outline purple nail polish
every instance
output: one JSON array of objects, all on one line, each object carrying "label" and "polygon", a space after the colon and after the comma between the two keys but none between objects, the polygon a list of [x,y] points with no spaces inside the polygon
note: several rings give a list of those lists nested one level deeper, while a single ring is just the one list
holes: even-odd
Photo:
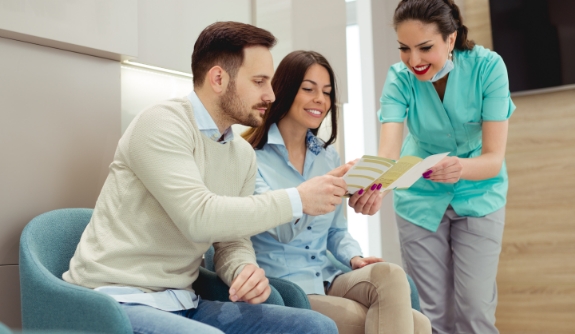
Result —
[{"label": "purple nail polish", "polygon": [[371,190],[374,190],[375,189],[377,185],[375,184],[374,183],[371,187]]},{"label": "purple nail polish", "polygon": [[382,188],[382,184],[381,183],[377,186],[377,190],[380,190]]},{"label": "purple nail polish", "polygon": [[429,177],[432,172],[433,171],[429,170],[425,172],[421,175],[425,178],[429,178]]},{"label": "purple nail polish", "polygon": [[422,175],[424,179],[428,179],[431,177],[429,176],[424,174]]},{"label": "purple nail polish", "polygon": [[360,189],[358,193],[360,195],[362,195],[364,191],[363,189]]}]

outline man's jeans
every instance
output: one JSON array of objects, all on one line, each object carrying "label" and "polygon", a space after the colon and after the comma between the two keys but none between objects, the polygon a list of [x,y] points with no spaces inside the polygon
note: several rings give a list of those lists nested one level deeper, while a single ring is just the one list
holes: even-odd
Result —
[{"label": "man's jeans", "polygon": [[198,333],[204,334],[263,333],[285,334],[290,333],[298,334],[302,333],[325,334],[337,333],[337,328],[334,322],[327,317],[314,311],[274,305],[262,304],[253,305],[240,302],[235,303],[200,300],[197,309],[170,312],[159,310],[149,306],[137,304],[121,304],[127,313],[133,328],[134,333],[141,334],[153,334]]}]

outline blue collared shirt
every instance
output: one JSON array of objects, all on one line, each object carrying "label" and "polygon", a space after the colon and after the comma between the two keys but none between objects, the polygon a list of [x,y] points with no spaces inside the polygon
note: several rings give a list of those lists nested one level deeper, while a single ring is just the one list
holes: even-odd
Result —
[{"label": "blue collared shirt", "polygon": [[[335,211],[321,216],[313,216],[303,215],[302,219],[297,219],[257,235],[251,238],[256,253],[258,265],[265,270],[266,275],[286,279],[298,284],[308,294],[324,294],[324,281],[330,282],[341,272],[334,267],[326,255],[326,250],[330,250],[338,260],[349,266],[351,258],[362,254],[359,244],[347,231],[347,221],[343,213],[344,205],[339,205]],[[267,144],[260,150],[256,150],[258,166],[258,175],[256,183],[256,195],[272,190],[294,187],[311,178],[323,175],[342,164],[339,157],[333,146],[323,149],[323,142],[308,131],[306,139],[307,149],[302,176],[290,163],[287,150],[277,125],[273,124],[269,131]]]},{"label": "blue collared shirt", "polygon": [[222,144],[224,144],[234,139],[234,135],[231,127],[230,127],[224,131],[223,136],[219,131],[218,127],[205,107],[194,91],[192,91],[187,97],[191,104],[194,111],[194,117],[196,121],[199,131],[211,139]]}]

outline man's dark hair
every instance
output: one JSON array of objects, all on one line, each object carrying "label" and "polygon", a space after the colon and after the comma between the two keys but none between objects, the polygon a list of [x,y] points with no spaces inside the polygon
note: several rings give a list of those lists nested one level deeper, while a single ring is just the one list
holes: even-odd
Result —
[{"label": "man's dark hair", "polygon": [[247,24],[229,21],[227,22],[217,22],[210,25],[203,30],[195,43],[192,55],[191,66],[194,86],[198,87],[202,86],[208,71],[214,66],[220,66],[229,74],[232,79],[236,77],[238,71],[243,62],[244,56],[243,48],[251,46],[263,46],[269,48],[273,47],[276,43],[276,39],[269,31]]}]

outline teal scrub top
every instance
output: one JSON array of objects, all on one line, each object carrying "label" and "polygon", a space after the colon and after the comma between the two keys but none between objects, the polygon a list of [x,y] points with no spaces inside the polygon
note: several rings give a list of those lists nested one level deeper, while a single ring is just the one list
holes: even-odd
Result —
[{"label": "teal scrub top", "polygon": [[[443,103],[440,99],[432,83],[419,81],[411,71],[402,62],[394,64],[389,70],[380,100],[381,108],[378,112],[379,122],[404,122],[406,116],[409,132],[402,146],[401,156],[416,156],[424,158],[430,155],[449,151],[451,156],[467,158],[480,156],[482,147],[482,121],[506,121],[516,108],[510,97],[506,66],[498,54],[480,46],[476,46],[471,50],[465,51],[453,50],[454,69],[449,73]],[[451,205],[459,216],[482,217],[505,206],[508,184],[505,161],[498,175],[490,179],[478,181],[461,180],[453,184],[435,182],[421,178],[408,189],[394,191],[395,210],[400,217],[430,231],[436,231],[448,206]]]}]

